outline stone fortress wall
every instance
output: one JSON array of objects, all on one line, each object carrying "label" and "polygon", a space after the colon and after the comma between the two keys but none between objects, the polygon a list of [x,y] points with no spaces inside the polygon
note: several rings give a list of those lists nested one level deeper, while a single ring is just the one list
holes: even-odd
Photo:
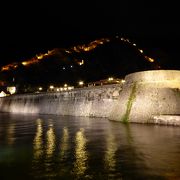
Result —
[{"label": "stone fortress wall", "polygon": [[79,116],[102,117],[106,117],[111,120],[126,122],[147,123],[154,123],[167,124],[180,125],[180,71],[176,70],[153,70],[151,71],[145,71],[133,73],[126,76],[124,84],[119,84],[107,85],[83,88],[76,89],[64,92],[31,94],[16,95],[0,98],[0,111],[3,112],[16,113],[49,114],[66,115]]},{"label": "stone fortress wall", "polygon": [[[180,71],[174,70],[151,70],[153,71],[148,71],[133,73],[126,76],[125,80],[126,82],[123,87],[119,100],[112,111],[111,115],[110,115],[109,119],[114,120],[126,122],[149,123],[159,123],[166,124],[167,122],[163,122],[163,117],[162,122],[158,120],[158,115],[160,118],[160,115],[165,117],[165,119],[170,119],[166,117],[171,116],[172,120],[169,124],[174,124],[178,123],[180,126],[180,75]],[[177,118],[179,121],[176,122]]]},{"label": "stone fortress wall", "polygon": [[119,96],[122,89],[122,85],[116,84],[114,85],[108,85],[92,87],[73,89],[75,90],[60,92],[53,92],[34,94],[26,94],[9,96],[9,97],[0,98],[0,111],[3,112],[18,113],[49,114],[64,115],[81,116],[104,117],[109,117],[115,102],[118,101]]}]

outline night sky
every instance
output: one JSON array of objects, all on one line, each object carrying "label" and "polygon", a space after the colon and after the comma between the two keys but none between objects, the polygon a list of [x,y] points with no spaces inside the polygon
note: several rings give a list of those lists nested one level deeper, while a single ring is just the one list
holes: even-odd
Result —
[{"label": "night sky", "polygon": [[111,37],[117,35],[124,36],[131,39],[141,47],[146,49],[148,53],[156,54],[160,53],[164,54],[170,58],[172,57],[172,63],[179,59],[179,44],[180,40],[179,15],[177,4],[170,4],[170,2],[157,3],[152,1],[149,3],[146,2],[142,3],[126,1],[122,2],[114,1],[100,1],[96,2],[90,1],[79,2],[63,1],[57,3],[52,1],[51,3],[43,3],[11,2],[3,3],[1,7],[0,18],[1,23],[0,38],[0,64],[3,65],[9,63],[9,62],[20,61],[33,56],[38,53],[41,53],[56,47],[67,47],[88,42],[95,39],[105,37]]}]

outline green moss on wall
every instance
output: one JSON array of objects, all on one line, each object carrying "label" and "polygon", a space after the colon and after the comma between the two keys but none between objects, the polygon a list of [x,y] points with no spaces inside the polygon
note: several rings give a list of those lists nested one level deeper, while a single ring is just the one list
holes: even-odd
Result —
[{"label": "green moss on wall", "polygon": [[129,117],[133,103],[135,99],[136,95],[136,83],[134,83],[129,97],[128,100],[126,107],[126,111],[121,120],[123,123],[128,123],[129,121]]},{"label": "green moss on wall", "polygon": [[171,90],[173,90],[173,91],[177,97],[178,98],[180,98],[180,89],[176,88]]}]

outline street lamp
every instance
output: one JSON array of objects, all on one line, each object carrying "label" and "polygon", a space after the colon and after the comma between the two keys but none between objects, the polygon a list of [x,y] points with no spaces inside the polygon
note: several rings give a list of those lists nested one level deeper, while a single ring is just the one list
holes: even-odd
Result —
[{"label": "street lamp", "polygon": [[42,87],[39,87],[39,91],[42,91]]},{"label": "street lamp", "polygon": [[113,77],[109,77],[108,80],[108,81],[112,81],[113,79]]},{"label": "street lamp", "polygon": [[54,88],[54,86],[52,85],[50,85],[50,89],[53,90]]},{"label": "street lamp", "polygon": [[81,86],[85,85],[84,84],[84,82],[83,81],[79,81],[78,85],[79,84]]}]

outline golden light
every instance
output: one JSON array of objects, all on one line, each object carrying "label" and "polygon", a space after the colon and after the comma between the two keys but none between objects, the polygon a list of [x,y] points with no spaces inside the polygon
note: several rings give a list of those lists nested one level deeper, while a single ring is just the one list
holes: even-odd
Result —
[{"label": "golden light", "polygon": [[112,81],[114,78],[113,77],[109,77],[108,80],[108,81]]},{"label": "golden light", "polygon": [[22,61],[22,65],[26,66],[28,63],[24,61],[23,63]]},{"label": "golden light", "polygon": [[107,137],[106,145],[107,147],[106,146],[106,151],[104,157],[105,163],[109,170],[113,171],[114,169],[115,171],[116,161],[116,153],[118,149],[117,142],[116,144],[116,139],[112,132],[110,130]]},{"label": "golden light", "polygon": [[[44,57],[50,56],[55,54],[61,52],[61,50],[69,54],[76,52],[77,53],[87,52],[92,50],[99,46],[101,46],[106,43],[110,42],[113,40],[110,38],[100,38],[102,39],[98,39],[86,44],[83,44],[71,47],[67,49],[62,49],[56,48],[52,50],[48,50],[48,52],[42,54],[36,55],[32,58],[22,62],[17,62],[10,64],[7,65],[2,67],[1,70],[2,71],[6,71],[13,70],[17,68],[21,65],[25,66],[29,66],[33,64],[38,63],[44,59],[45,59]],[[149,62],[154,62],[155,60],[147,56],[145,56],[143,50],[138,48],[136,44],[132,42],[128,39],[127,38],[119,37],[117,34],[116,38],[117,38],[121,41],[137,48],[135,49],[140,52]],[[77,64],[81,66],[85,63],[84,60],[79,61],[81,62],[77,62]],[[64,70],[67,68],[63,67],[63,71]],[[72,68],[73,68],[73,66],[69,66]]]},{"label": "golden light", "polygon": [[36,58],[38,57],[34,58],[33,58],[27,61],[25,61],[21,62],[22,65],[27,66],[37,63],[39,63],[39,59]]},{"label": "golden light", "polygon": [[64,84],[64,87],[67,87],[67,84]]},{"label": "golden light", "polygon": [[[37,59],[41,60],[39,59],[43,59],[43,55],[40,55],[35,57],[37,57]],[[46,55],[46,54],[45,53],[45,55]]]},{"label": "golden light", "polygon": [[68,90],[72,90],[74,88],[72,87],[68,87]]},{"label": "golden light", "polygon": [[125,83],[125,80],[121,80],[122,83]]},{"label": "golden light", "polygon": [[34,154],[34,158],[36,161],[42,156],[43,152],[43,148],[42,143],[43,145],[43,139],[42,134],[43,136],[43,130],[42,121],[41,119],[37,119],[37,123],[36,134],[33,142]]},{"label": "golden light", "polygon": [[44,88],[41,87],[39,87],[39,91],[40,91]]},{"label": "golden light", "polygon": [[9,67],[5,66],[3,67],[2,67],[1,71],[8,71],[9,69]]},{"label": "golden light", "polygon": [[64,160],[67,156],[68,152],[67,154],[67,150],[69,149],[70,142],[69,144],[69,131],[67,127],[64,127],[63,130],[63,135],[61,139],[60,150],[60,160]]},{"label": "golden light", "polygon": [[84,60],[80,61],[82,62],[78,62],[78,63],[80,66],[84,64]]},{"label": "golden light", "polygon": [[75,155],[74,170],[72,170],[76,173],[77,177],[82,177],[82,174],[83,176],[87,168],[87,164],[86,163],[88,159],[88,154],[86,150],[87,140],[85,136],[84,128],[83,130],[82,128],[76,133],[75,140]]},{"label": "golden light", "polygon": [[50,89],[54,89],[54,86],[52,85],[50,85]]},{"label": "golden light", "polygon": [[82,81],[80,81],[77,83],[81,86],[85,83]]},{"label": "golden light", "polygon": [[65,50],[66,53],[70,53],[70,51],[69,50]]},{"label": "golden light", "polygon": [[154,62],[154,59],[153,58],[149,58],[150,63],[151,62]]},{"label": "golden light", "polygon": [[56,138],[54,130],[53,124],[49,124],[49,128],[46,134],[46,142],[47,140],[46,150],[47,158],[51,158],[55,149],[55,140]]},{"label": "golden light", "polygon": [[[143,50],[138,48],[138,46],[137,49],[141,54],[143,54],[146,59],[150,62],[154,62],[155,60],[147,56],[145,56]],[[120,40],[133,46],[137,46],[134,42],[133,44],[129,39],[126,39],[122,37],[121,39],[120,37]]]},{"label": "golden light", "polygon": [[145,60],[146,59],[150,62],[154,62],[155,60],[154,59],[147,56],[145,56]]},{"label": "golden light", "polygon": [[71,90],[71,87],[67,87],[68,90]]},{"label": "golden light", "polygon": [[141,49],[138,50],[142,53],[143,53],[143,50]]},{"label": "golden light", "polygon": [[147,59],[151,62],[154,62],[154,59],[153,58],[149,58]]},{"label": "golden light", "polygon": [[14,63],[6,65],[1,68],[1,71],[8,71],[14,69],[15,69],[19,66],[18,65],[17,63]]},{"label": "golden light", "polygon": [[61,90],[58,88],[55,90],[58,92]]},{"label": "golden light", "polygon": [[84,51],[89,51],[90,49],[90,47],[84,47]]},{"label": "golden light", "polygon": [[78,53],[85,51],[86,52],[90,51],[94,49],[98,46],[104,44],[105,42],[109,42],[110,40],[107,38],[102,38],[91,42],[90,43],[81,45],[75,46],[73,48],[72,47],[70,51],[66,50],[64,50],[68,53],[72,53],[74,51]]}]

